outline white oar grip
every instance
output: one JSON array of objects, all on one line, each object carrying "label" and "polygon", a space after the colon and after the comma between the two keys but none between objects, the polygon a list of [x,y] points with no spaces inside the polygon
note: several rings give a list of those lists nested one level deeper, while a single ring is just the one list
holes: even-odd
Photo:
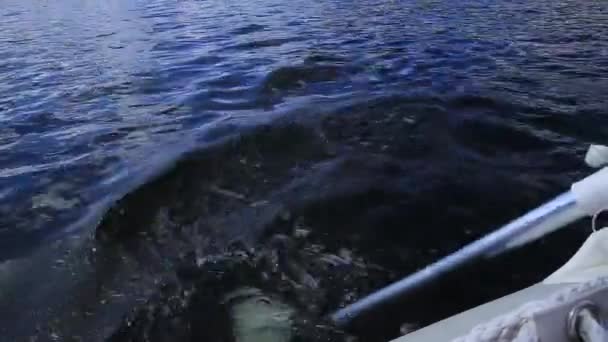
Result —
[{"label": "white oar grip", "polygon": [[608,167],[605,167],[580,181],[573,184],[571,190],[576,200],[577,206],[581,211],[590,216],[592,216],[603,210],[608,209]]}]

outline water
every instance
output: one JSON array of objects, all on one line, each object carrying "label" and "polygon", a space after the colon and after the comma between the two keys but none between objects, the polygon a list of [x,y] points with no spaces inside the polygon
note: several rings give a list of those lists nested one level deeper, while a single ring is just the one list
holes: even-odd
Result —
[{"label": "water", "polygon": [[[123,230],[154,231],[149,220],[166,210],[174,227],[209,226],[204,213],[229,221],[230,231],[217,239],[226,242],[252,234],[250,212],[233,219],[229,214],[258,201],[269,201],[268,218],[285,210],[323,231],[322,244],[335,253],[345,246],[402,276],[559,192],[588,172],[581,160],[587,144],[604,142],[607,133],[608,45],[608,5],[602,1],[418,1],[260,0],[243,2],[207,0],[5,1],[0,11],[0,261],[32,260],[49,246],[73,236],[112,235]],[[560,263],[585,235],[585,227],[542,244],[546,253],[521,252],[524,259],[533,255],[539,262],[517,272],[513,287],[501,285],[506,279],[494,273],[486,290],[467,295],[460,304],[436,310],[434,319],[467,305],[531,283]],[[96,223],[112,202],[128,193],[125,218],[110,211],[95,235]],[[184,160],[158,183],[148,183],[172,167],[177,160]],[[168,259],[177,256],[176,248],[156,253]],[[253,224],[263,231],[273,220]],[[220,197],[205,199],[203,188]],[[431,239],[419,230],[432,231],[437,236]],[[170,232],[169,244],[180,245]]]}]

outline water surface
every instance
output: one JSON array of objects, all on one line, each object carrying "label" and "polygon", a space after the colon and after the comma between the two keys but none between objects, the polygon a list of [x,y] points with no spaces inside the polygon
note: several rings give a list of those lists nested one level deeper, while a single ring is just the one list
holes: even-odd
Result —
[{"label": "water surface", "polygon": [[[176,178],[196,183],[203,173],[209,179],[233,169],[230,156],[242,152],[245,162],[258,157],[271,167],[262,173],[266,182],[245,170],[221,184],[221,190],[240,189],[248,198],[274,190],[301,199],[314,190],[288,190],[293,179],[330,191],[299,206],[330,231],[349,224],[356,232],[348,248],[362,246],[378,226],[367,253],[385,266],[405,274],[559,192],[588,172],[581,160],[587,144],[604,142],[608,131],[606,92],[608,88],[608,5],[602,1],[405,1],[275,0],[235,1],[227,0],[77,1],[7,0],[0,9],[0,261],[27,257],[72,234],[90,236],[107,205],[167,170],[186,153],[210,154],[218,171],[206,164],[182,163],[169,183],[173,189],[148,184],[138,217],[156,215],[161,205],[150,198],[174,197],[174,202],[198,202],[200,195],[177,192]],[[544,266],[530,266],[518,284],[522,286],[536,280],[566,257],[561,251],[577,248],[562,237],[547,246]],[[218,152],[216,146],[233,138],[253,136],[261,151]],[[417,247],[411,232],[423,229],[435,232],[438,236]],[[320,172],[328,162],[347,181],[332,188],[335,179]],[[345,235],[335,233],[324,242],[338,246]],[[497,277],[488,296],[503,293]],[[329,201],[336,211],[314,209]],[[399,163],[399,169],[378,167],[384,163]],[[586,233],[585,226],[574,234],[578,242]],[[237,233],[247,235],[247,228],[235,223]],[[362,211],[369,220],[358,220]],[[297,128],[284,129],[297,121]]]}]

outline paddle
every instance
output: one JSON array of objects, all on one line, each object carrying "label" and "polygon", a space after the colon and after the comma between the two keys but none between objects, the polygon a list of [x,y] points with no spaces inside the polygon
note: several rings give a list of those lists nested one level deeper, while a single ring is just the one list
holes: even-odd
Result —
[{"label": "paddle", "polygon": [[[489,258],[529,243],[563,227],[574,221],[586,216],[593,216],[603,210],[608,208],[608,166],[572,185],[570,190],[558,196],[552,200],[507,224],[499,229],[471,243],[421,270],[367,296],[356,302],[334,312],[330,317],[337,326],[345,328],[355,319],[386,304],[405,297],[426,286],[447,274],[463,266],[482,258]],[[588,165],[596,167],[608,164],[608,147],[592,145],[589,150],[585,159]]]}]

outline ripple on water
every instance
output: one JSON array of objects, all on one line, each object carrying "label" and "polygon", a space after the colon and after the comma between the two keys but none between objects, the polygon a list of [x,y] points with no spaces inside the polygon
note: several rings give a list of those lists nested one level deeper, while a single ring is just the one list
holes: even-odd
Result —
[{"label": "ripple on water", "polygon": [[285,91],[293,89],[303,88],[310,83],[326,82],[335,80],[344,75],[346,71],[344,67],[337,65],[313,65],[303,64],[305,65],[280,67],[268,74],[262,83],[261,89],[265,92],[276,92]]},{"label": "ripple on water", "polygon": [[228,51],[235,50],[237,51],[242,50],[248,50],[264,48],[271,47],[279,47],[285,44],[299,40],[298,38],[271,38],[269,39],[262,39],[250,41],[233,45],[227,46],[224,50]]},{"label": "ripple on water", "polygon": [[212,66],[217,64],[223,62],[226,58],[216,54],[205,54],[188,60],[182,63],[184,65],[193,65],[208,66]]},{"label": "ripple on water", "polygon": [[250,24],[235,29],[230,32],[233,35],[244,35],[256,32],[262,31],[266,29],[266,26],[258,24]]},{"label": "ripple on water", "polygon": [[[282,117],[294,121],[334,117],[306,131],[323,138],[297,140],[292,131],[272,140],[282,130],[270,125],[263,147],[272,149],[260,166],[268,166],[268,176],[242,182],[258,170],[250,161],[259,146],[242,145],[249,159],[237,160],[233,181],[220,185],[233,190],[241,186],[272,186],[280,166],[289,159],[289,172],[300,172],[309,156],[281,152],[285,146],[312,148],[311,141],[328,144],[323,158],[340,158],[352,150],[367,153],[340,170],[348,180],[366,160],[395,159],[386,165],[425,161],[408,169],[389,167],[395,174],[391,182],[407,182],[413,190],[428,184],[444,184],[409,196],[386,197],[392,188],[381,182],[352,201],[335,201],[338,208],[360,200],[370,205],[369,227],[383,227],[392,222],[385,209],[400,206],[398,213],[417,212],[419,197],[430,202],[445,198],[442,215],[427,209],[428,216],[413,217],[413,222],[432,222],[455,211],[471,213],[461,224],[491,223],[560,190],[581,172],[580,154],[587,143],[605,141],[608,131],[607,101],[608,2],[596,1],[426,1],[254,0],[250,1],[148,0],[63,1],[4,0],[0,10],[0,104],[0,259],[26,255],[47,237],[61,231],[104,196],[121,194],[129,188],[117,179],[147,177],[160,167],[144,163],[157,157],[172,158],[174,150],[197,148],[235,136],[247,137],[245,127]],[[453,222],[447,220],[433,228],[449,237],[437,242],[456,246],[462,237],[444,228]],[[386,169],[379,167],[352,184],[377,181]],[[180,181],[202,178],[203,168],[184,172]],[[466,175],[463,188],[454,185],[453,174]],[[52,193],[52,185],[70,182],[71,188]],[[389,231],[397,235],[413,231],[402,226]],[[511,189],[503,184],[517,184],[525,196]],[[484,189],[480,184],[499,190],[500,196]],[[238,172],[243,165],[253,168],[249,174]],[[485,204],[502,202],[501,211]],[[211,166],[222,171],[224,159]],[[31,331],[30,319],[23,319],[27,332]],[[336,221],[332,228],[351,225]],[[497,172],[502,182],[491,181]]]}]

